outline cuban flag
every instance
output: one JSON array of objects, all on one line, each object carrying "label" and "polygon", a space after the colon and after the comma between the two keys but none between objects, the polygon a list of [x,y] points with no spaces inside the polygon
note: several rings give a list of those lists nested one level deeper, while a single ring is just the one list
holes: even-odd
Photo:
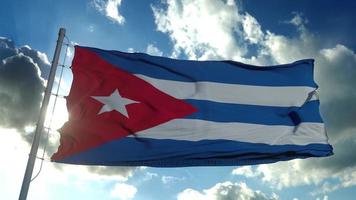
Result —
[{"label": "cuban flag", "polygon": [[199,61],[179,60],[138,53],[127,53],[116,51],[110,51],[87,47],[76,46],[74,59],[72,63],[73,81],[67,100],[69,119],[60,130],[61,136],[58,152],[52,156],[52,161],[63,163],[115,166],[145,166],[164,167],[248,165],[274,162],[299,158],[332,156],[332,146],[328,144],[328,140],[323,122],[319,112],[319,101],[316,93],[317,85],[313,79],[313,59],[296,61],[290,64],[260,67],[232,61]]}]

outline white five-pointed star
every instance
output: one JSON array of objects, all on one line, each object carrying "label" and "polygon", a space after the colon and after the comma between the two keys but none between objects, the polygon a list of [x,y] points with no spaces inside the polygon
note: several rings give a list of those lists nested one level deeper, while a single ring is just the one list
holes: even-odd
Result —
[{"label": "white five-pointed star", "polygon": [[134,103],[140,103],[127,98],[122,97],[119,92],[117,88],[110,96],[91,96],[91,97],[100,102],[104,104],[100,110],[98,114],[98,115],[103,113],[105,112],[109,112],[113,110],[115,110],[122,114],[128,118],[129,118],[126,107],[126,105]]}]

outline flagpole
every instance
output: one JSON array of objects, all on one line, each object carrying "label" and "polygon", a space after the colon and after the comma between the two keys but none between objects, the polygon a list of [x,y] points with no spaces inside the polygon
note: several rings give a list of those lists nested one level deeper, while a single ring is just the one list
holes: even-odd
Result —
[{"label": "flagpole", "polygon": [[66,30],[64,28],[60,28],[58,35],[58,38],[54,55],[51,66],[51,68],[45,91],[44,97],[40,111],[40,114],[38,119],[34,137],[29,156],[22,184],[21,191],[19,196],[19,200],[26,200],[31,180],[34,166],[36,159],[38,149],[41,136],[43,130],[46,113],[47,107],[49,102],[56,73],[59,58]]}]

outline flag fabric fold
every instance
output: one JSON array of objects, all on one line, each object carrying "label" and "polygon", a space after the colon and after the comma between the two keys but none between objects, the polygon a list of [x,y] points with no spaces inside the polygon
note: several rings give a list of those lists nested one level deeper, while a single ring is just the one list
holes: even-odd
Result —
[{"label": "flag fabric fold", "polygon": [[290,64],[260,67],[231,61],[199,61],[179,60],[138,53],[127,53],[116,51],[110,51],[87,47],[76,46],[72,64],[73,82],[67,101],[69,119],[60,130],[61,136],[59,149],[51,158],[56,162],[77,164],[119,166],[151,166],[160,167],[242,165],[268,163],[299,158],[332,156],[332,148],[328,141],[324,124],[319,112],[319,100],[316,94],[317,85],[313,78],[313,60],[309,59],[297,61]]}]

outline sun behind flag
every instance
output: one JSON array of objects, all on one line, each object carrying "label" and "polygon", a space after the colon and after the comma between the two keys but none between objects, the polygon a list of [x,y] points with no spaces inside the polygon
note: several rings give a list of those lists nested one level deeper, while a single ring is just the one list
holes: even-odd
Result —
[{"label": "sun behind flag", "polygon": [[241,165],[267,163],[298,158],[330,156],[333,148],[328,144],[324,125],[319,113],[319,102],[315,93],[317,86],[313,79],[313,60],[303,60],[285,65],[260,67],[229,61],[196,61],[178,60],[135,53],[125,53],[117,51],[109,51],[93,48],[76,46],[72,65],[73,75],[73,84],[67,100],[67,105],[70,117],[68,122],[60,129],[61,137],[59,149],[52,157],[52,161],[64,163],[96,165],[176,167],[182,166],[231,165]]}]

